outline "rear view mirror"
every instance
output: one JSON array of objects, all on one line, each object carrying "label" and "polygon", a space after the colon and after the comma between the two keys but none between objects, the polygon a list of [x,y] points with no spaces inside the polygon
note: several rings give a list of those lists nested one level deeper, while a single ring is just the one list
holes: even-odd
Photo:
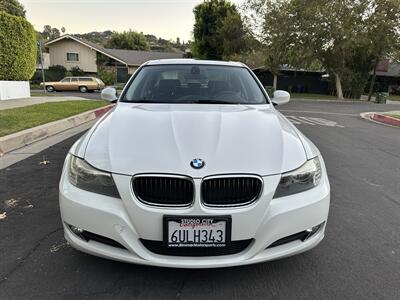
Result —
[{"label": "rear view mirror", "polygon": [[113,87],[108,87],[104,89],[103,89],[101,93],[101,99],[106,101],[113,102],[117,101],[118,99],[118,95],[117,90]]},{"label": "rear view mirror", "polygon": [[280,105],[288,103],[290,99],[290,94],[287,92],[282,90],[278,90],[273,93],[273,98],[271,99],[274,105]]}]

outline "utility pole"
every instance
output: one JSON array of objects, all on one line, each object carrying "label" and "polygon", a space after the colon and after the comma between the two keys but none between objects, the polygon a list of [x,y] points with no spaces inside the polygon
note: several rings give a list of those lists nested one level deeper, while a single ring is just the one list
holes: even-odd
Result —
[{"label": "utility pole", "polygon": [[42,74],[42,78],[44,93],[48,92],[47,91],[46,88],[45,79],[45,75],[43,63],[44,57],[43,59],[42,45],[41,41],[38,41],[37,43],[39,48],[40,54],[40,58]]}]

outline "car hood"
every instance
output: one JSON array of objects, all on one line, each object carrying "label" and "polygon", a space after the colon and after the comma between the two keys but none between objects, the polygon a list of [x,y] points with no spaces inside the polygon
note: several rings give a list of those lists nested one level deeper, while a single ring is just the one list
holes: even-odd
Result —
[{"label": "car hood", "polygon": [[[168,173],[188,175],[195,178],[215,174],[235,173],[265,175],[277,174],[298,168],[308,159],[301,140],[295,129],[279,112],[267,105],[210,105],[200,104],[196,105],[176,104],[141,104],[119,103],[114,110],[99,122],[86,138],[84,156],[85,160],[96,168],[116,173],[131,175],[142,173]],[[196,158],[204,159],[205,165],[202,169],[193,169],[189,163]]]}]

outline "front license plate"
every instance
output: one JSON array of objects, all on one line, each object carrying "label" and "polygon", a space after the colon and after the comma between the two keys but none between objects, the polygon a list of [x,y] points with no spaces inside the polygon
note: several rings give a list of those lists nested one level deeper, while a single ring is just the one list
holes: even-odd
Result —
[{"label": "front license plate", "polygon": [[231,220],[230,216],[212,217],[190,216],[186,217],[164,216],[164,243],[169,247],[225,247],[230,242],[231,226]]}]

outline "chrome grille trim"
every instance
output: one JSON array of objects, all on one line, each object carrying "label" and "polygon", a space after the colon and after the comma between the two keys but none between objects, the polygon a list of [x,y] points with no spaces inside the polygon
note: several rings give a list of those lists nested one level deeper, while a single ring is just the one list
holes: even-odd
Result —
[{"label": "chrome grille trim", "polygon": [[[194,202],[195,198],[195,185],[193,179],[190,177],[182,175],[171,174],[153,173],[145,173],[141,174],[137,174],[132,177],[130,186],[132,194],[142,203],[149,206],[154,207],[184,208],[192,206]],[[165,204],[154,202],[150,202],[144,199],[139,195],[135,188],[135,180],[139,178],[146,178],[139,183],[143,186],[140,188],[145,188],[144,185],[149,185],[154,189],[154,180],[150,180],[153,178],[159,178],[159,182],[163,182],[165,187],[167,187],[171,193],[175,190],[179,190],[182,186],[184,184],[183,180],[190,182],[192,196],[188,199],[187,203],[177,204],[169,203]],[[174,180],[173,183],[169,179],[180,179],[182,180]]]},{"label": "chrome grille trim", "polygon": [[[201,182],[200,195],[201,202],[204,206],[209,207],[219,208],[234,207],[241,207],[249,205],[257,201],[260,197],[263,191],[264,187],[264,183],[262,177],[257,175],[249,174],[228,174],[224,175],[216,175],[204,177]],[[244,179],[248,178],[255,179],[259,181],[259,189],[255,196],[248,201],[239,203],[227,204],[216,204],[208,203],[206,198],[204,200],[204,192],[203,188],[206,181],[216,179],[228,179],[230,178],[240,178]],[[250,189],[254,188],[254,180],[242,180],[238,182],[235,180],[214,180],[211,184],[214,189],[219,188],[217,189],[222,190],[222,198],[227,196],[228,190],[232,188],[236,188],[236,186],[243,189],[245,188]]]}]

